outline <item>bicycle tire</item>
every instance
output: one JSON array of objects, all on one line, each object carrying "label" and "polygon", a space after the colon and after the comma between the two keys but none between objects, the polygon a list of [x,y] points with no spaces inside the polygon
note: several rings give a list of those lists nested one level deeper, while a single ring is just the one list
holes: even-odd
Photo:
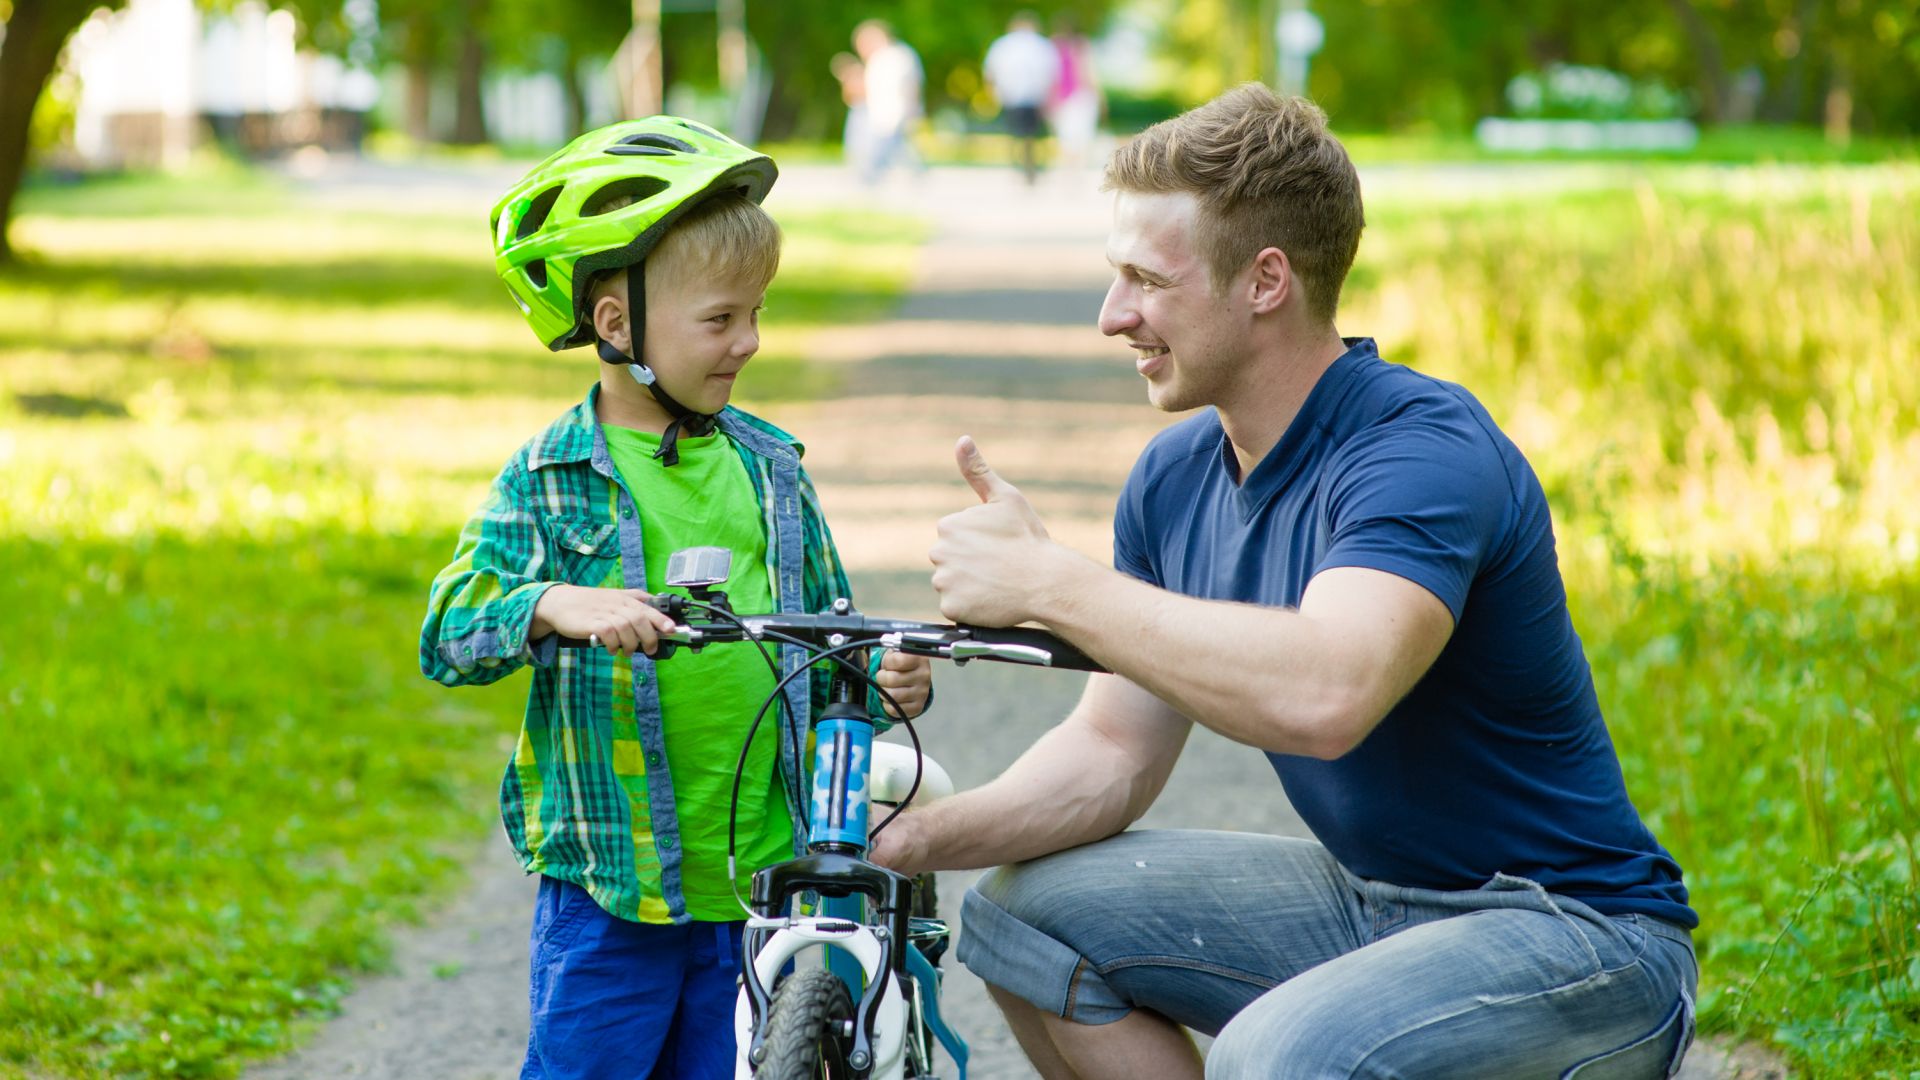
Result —
[{"label": "bicycle tire", "polygon": [[815,969],[795,972],[776,987],[770,1005],[764,1057],[753,1073],[758,1080],[839,1080],[853,1074],[845,1059],[851,1048],[851,1036],[842,1036],[853,1018],[853,1004],[844,981],[827,970]]}]

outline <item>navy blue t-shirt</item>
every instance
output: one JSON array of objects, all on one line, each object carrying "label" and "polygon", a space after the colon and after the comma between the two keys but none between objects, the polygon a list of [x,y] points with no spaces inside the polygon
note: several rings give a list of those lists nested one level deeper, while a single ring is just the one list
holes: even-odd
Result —
[{"label": "navy blue t-shirt", "polygon": [[1317,837],[1351,872],[1405,886],[1446,890],[1478,888],[1499,872],[1529,878],[1608,914],[1644,913],[1689,927],[1697,925],[1677,863],[1655,840],[1632,806],[1567,607],[1545,495],[1528,462],[1466,389],[1381,360],[1371,339],[1350,339],[1348,351],[1325,372],[1282,438],[1240,485],[1237,462],[1216,413],[1209,409],[1159,434],[1143,452],[1123,491],[1115,517],[1115,567],[1167,590],[1203,598],[1296,608],[1312,576],[1331,567],[1366,567],[1394,574],[1427,588],[1453,612],[1455,631],[1430,670],[1357,748],[1335,761],[1269,753],[1291,802]]}]

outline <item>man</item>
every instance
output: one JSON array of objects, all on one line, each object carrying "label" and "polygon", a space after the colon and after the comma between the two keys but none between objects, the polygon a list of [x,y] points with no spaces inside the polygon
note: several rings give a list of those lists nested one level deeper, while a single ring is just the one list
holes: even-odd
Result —
[{"label": "man", "polygon": [[[1032,506],[963,438],[958,460],[983,503],[941,521],[933,580],[947,617],[995,626],[1037,620],[1080,646],[1116,673],[1092,677],[1075,711],[992,783],[901,817],[881,838],[874,857],[902,871],[1001,865],[966,896],[960,958],[987,982],[1026,1052],[1045,1077],[1194,1077],[1203,1065],[1181,1025],[1218,1034],[1204,1065],[1208,1077],[1443,1077],[1666,1076],[1690,1042],[1696,969],[1681,871],[1633,810],[1565,604],[1545,496],[1525,459],[1466,390],[1381,361],[1370,339],[1341,339],[1333,315],[1364,222],[1356,174],[1317,108],[1249,85],[1146,132],[1113,156],[1106,185],[1116,193],[1108,256],[1117,273],[1100,316],[1102,332],[1127,339],[1154,405],[1170,411],[1212,406],[1155,437],[1133,471],[1115,512],[1115,571],[1053,544]],[[1265,751],[1316,841],[1195,831],[1123,832],[1158,796],[1194,722]]]},{"label": "man", "polygon": [[1020,12],[1011,19],[1006,33],[991,44],[984,60],[984,74],[1000,104],[1008,132],[1015,138],[1023,177],[1030,186],[1038,177],[1037,143],[1041,134],[1042,112],[1051,97],[1060,74],[1060,56],[1054,44],[1038,32],[1039,20],[1030,12]]}]

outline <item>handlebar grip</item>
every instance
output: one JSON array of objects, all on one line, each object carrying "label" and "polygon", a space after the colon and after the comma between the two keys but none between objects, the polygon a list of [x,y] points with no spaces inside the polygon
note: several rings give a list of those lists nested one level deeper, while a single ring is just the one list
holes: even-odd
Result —
[{"label": "handlebar grip", "polygon": [[1104,673],[1108,670],[1085,653],[1062,638],[1048,631],[1024,627],[1002,628],[990,628],[962,625],[972,639],[985,643],[1018,645],[1044,650],[1052,655],[1051,667],[1055,668]]}]

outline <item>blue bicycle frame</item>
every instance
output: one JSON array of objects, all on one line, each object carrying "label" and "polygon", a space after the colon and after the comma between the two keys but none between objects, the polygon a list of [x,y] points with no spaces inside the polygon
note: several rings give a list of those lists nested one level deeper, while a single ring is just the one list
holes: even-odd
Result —
[{"label": "blue bicycle frame", "polygon": [[[869,845],[870,785],[874,724],[863,703],[866,688],[837,665],[831,681],[830,703],[814,725],[813,778],[810,800],[808,854],[761,870],[753,878],[751,906],[759,918],[777,919],[795,898],[812,891],[821,897],[821,916],[875,926],[885,958],[879,978],[869,982],[858,959],[840,949],[828,949],[828,968],[844,981],[857,1004],[851,1061],[859,1074],[872,1059],[872,1027],[886,979],[899,978],[903,994],[916,1003],[923,1022],[955,1062],[960,1080],[966,1079],[968,1047],[943,1021],[938,1008],[941,972],[920,948],[921,941],[944,943],[945,924],[911,918],[913,881],[863,859]],[[743,965],[747,993],[756,1021],[756,1052],[770,1000],[770,988],[761,986],[751,959],[769,939],[766,929],[749,928],[743,948],[750,962]],[[865,670],[869,651],[863,648],[846,655],[847,666]]]}]

